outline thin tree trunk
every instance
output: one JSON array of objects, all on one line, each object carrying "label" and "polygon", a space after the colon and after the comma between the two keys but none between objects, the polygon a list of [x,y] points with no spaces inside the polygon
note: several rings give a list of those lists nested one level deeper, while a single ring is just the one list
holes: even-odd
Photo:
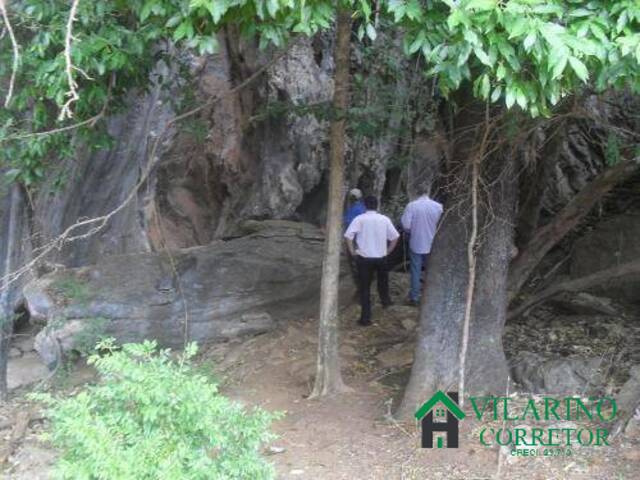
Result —
[{"label": "thin tree trunk", "polygon": [[318,356],[315,382],[311,398],[346,390],[342,378],[340,368],[338,328],[338,294],[340,267],[340,258],[342,242],[342,214],[344,191],[344,162],[346,115],[349,99],[349,85],[351,13],[348,9],[340,8],[337,15],[336,38],[334,58],[335,62],[334,91],[333,104],[334,114],[330,128],[330,145],[329,188],[325,246],[321,287]]},{"label": "thin tree trunk", "polygon": [[582,189],[555,217],[551,222],[538,230],[512,263],[509,274],[509,300],[513,300],[544,256],[588,214],[592,208],[601,198],[618,184],[629,178],[639,170],[640,164],[640,156],[636,158],[621,162],[614,166],[603,171],[591,182]]},{"label": "thin tree trunk", "polygon": [[611,282],[623,283],[628,276],[636,276],[640,274],[640,260],[628,262],[621,265],[593,273],[586,276],[557,283],[552,285],[527,299],[514,310],[509,312],[508,317],[509,319],[517,317],[538,304],[562,292],[577,292],[592,288],[596,286]]},{"label": "thin tree trunk", "polygon": [[11,303],[11,294],[12,286],[9,284],[7,275],[13,270],[13,259],[16,254],[16,250],[19,236],[18,227],[21,198],[20,186],[16,183],[11,188],[7,225],[7,238],[6,249],[3,260],[4,266],[3,277],[6,279],[0,287],[0,400],[5,401],[8,395],[7,375],[8,357],[11,337],[13,333],[13,313]]}]

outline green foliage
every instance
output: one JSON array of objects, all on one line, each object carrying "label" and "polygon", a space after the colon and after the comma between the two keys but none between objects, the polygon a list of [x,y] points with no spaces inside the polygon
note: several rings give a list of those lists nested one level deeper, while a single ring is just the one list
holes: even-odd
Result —
[{"label": "green foliage", "polygon": [[380,138],[381,135],[392,134],[410,137],[412,129],[416,131],[430,131],[433,127],[433,116],[431,111],[435,105],[432,94],[432,81],[421,74],[424,67],[424,61],[411,59],[403,55],[398,41],[401,37],[396,26],[387,19],[380,19],[378,26],[377,40],[373,42],[364,41],[353,49],[357,51],[357,58],[361,58],[361,68],[352,77],[352,106],[349,111],[349,124],[352,136],[359,137]]},{"label": "green foliage", "polygon": [[74,335],[73,340],[73,349],[82,355],[90,355],[93,351],[96,344],[100,341],[102,341],[106,331],[109,320],[103,317],[95,317],[84,320],[84,329]]},{"label": "green foliage", "polygon": [[73,300],[82,304],[86,303],[90,295],[89,288],[86,284],[74,276],[65,276],[52,284],[51,289],[65,300]]},{"label": "green foliage", "polygon": [[214,384],[191,368],[189,359],[198,351],[194,343],[174,362],[168,350],[158,350],[155,342],[123,345],[121,350],[116,349],[112,340],[105,340],[96,347],[104,355],[93,355],[89,360],[101,375],[101,382],[70,397],[56,397],[46,394],[33,394],[34,398],[47,404],[52,427],[47,437],[62,452],[55,471],[57,478],[74,479],[118,479],[122,480],[167,479],[273,479],[273,468],[259,454],[260,445],[274,437],[268,431],[269,423],[277,416],[257,409],[250,413],[221,395]]},{"label": "green foliage", "polygon": [[440,89],[445,95],[457,89],[464,80],[472,81],[476,96],[495,102],[501,101],[509,108],[517,106],[533,115],[550,115],[553,107],[565,96],[579,92],[587,84],[599,91],[612,87],[618,88],[629,87],[640,92],[640,3],[636,0],[448,0],[429,2],[414,0],[387,0],[387,9],[407,30],[404,43],[407,54],[421,54],[431,67],[429,73],[437,77]]},{"label": "green foliage", "polygon": [[[52,164],[73,156],[77,144],[93,149],[106,148],[110,141],[103,122],[55,134],[24,138],[26,134],[89,120],[107,107],[110,114],[124,107],[127,93],[148,87],[150,71],[159,61],[176,62],[170,44],[202,54],[213,53],[217,47],[216,34],[227,24],[247,37],[258,38],[260,46],[283,46],[292,34],[312,35],[331,26],[338,2],[353,11],[357,37],[374,41],[380,35],[379,26],[389,22],[404,29],[404,50],[410,55],[420,54],[426,61],[428,74],[436,77],[439,91],[446,95],[470,80],[478,97],[524,110],[534,116],[550,115],[561,98],[591,88],[600,91],[610,87],[640,89],[640,3],[636,0],[381,0],[377,22],[373,23],[374,0],[109,0],[97,2],[80,1],[77,18],[73,25],[72,73],[81,97],[73,104],[74,119],[57,120],[62,105],[67,101],[69,88],[65,70],[64,42],[71,1],[63,0],[26,0],[10,3],[10,15],[22,50],[15,95],[8,108],[0,110],[0,167],[6,168],[9,178],[31,186],[44,178]],[[9,77],[13,57],[8,38],[0,39],[0,80]],[[376,129],[363,121],[354,131]],[[364,77],[355,84],[369,81]]]}]

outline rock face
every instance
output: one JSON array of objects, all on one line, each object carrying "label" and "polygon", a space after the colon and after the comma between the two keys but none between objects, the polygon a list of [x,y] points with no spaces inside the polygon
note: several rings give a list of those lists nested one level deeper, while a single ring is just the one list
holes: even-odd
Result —
[{"label": "rock face", "polygon": [[[580,277],[636,259],[640,257],[640,210],[632,210],[601,222],[593,229],[576,241],[571,260],[570,274],[574,277]],[[640,303],[640,277],[628,281],[614,289],[605,286],[601,287],[600,291],[610,296],[620,298],[630,302]]]},{"label": "rock face", "polygon": [[[323,237],[317,229],[306,224],[273,221],[269,222],[254,222],[248,226],[254,233],[229,241],[218,241],[205,246],[173,252],[171,256],[163,253],[130,254],[107,257],[94,265],[52,273],[30,283],[24,289],[24,301],[33,321],[47,324],[36,340],[36,348],[48,365],[55,364],[58,348],[64,352],[75,348],[81,332],[115,336],[121,343],[154,339],[167,346],[182,346],[186,335],[188,340],[205,341],[227,339],[238,335],[268,331],[278,322],[316,312],[321,270]],[[102,332],[95,328],[97,324],[103,325]]]},{"label": "rock face", "polygon": [[[328,150],[328,123],[325,117],[297,110],[328,104],[333,94],[333,68],[331,35],[299,40],[250,85],[237,92],[233,89],[270,61],[271,53],[259,51],[253,44],[238,40],[229,33],[219,39],[220,51],[207,57],[189,57],[190,79],[159,63],[145,95],[131,91],[128,109],[106,121],[114,144],[100,152],[79,149],[75,157],[58,166],[61,177],[52,173],[34,196],[31,229],[33,247],[41,246],[79,220],[104,215],[122,203],[135,186],[149,162],[148,156],[155,139],[162,135],[156,155],[158,160],[144,185],[133,198],[100,232],[68,245],[47,260],[72,268],[95,263],[104,256],[197,246],[238,234],[240,225],[247,219],[283,219],[322,224],[326,201],[326,170]],[[400,189],[387,186],[388,165],[399,155],[411,158],[412,178],[428,163],[434,176],[441,149],[429,140],[431,133],[423,129],[414,152],[398,151],[409,135],[395,119],[366,141],[355,138],[348,142],[346,158],[349,186],[358,186],[374,194],[392,194]],[[415,81],[409,90],[406,78],[395,80],[392,75],[388,89],[394,92],[395,86],[423,99],[423,103],[431,101]],[[174,115],[204,104],[214,98],[218,100],[187,120],[168,126]],[[426,85],[418,71],[399,69],[398,77],[414,76]],[[354,69],[362,69],[363,61],[354,53]],[[431,114],[421,108],[415,120]]]}]

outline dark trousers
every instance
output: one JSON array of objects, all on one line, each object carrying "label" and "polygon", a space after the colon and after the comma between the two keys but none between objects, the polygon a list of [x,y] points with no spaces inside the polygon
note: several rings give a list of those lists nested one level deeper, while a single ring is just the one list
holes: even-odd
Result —
[{"label": "dark trousers", "polygon": [[374,272],[377,277],[377,286],[379,295],[383,306],[388,306],[391,302],[389,294],[388,273],[386,258],[368,258],[356,256],[359,285],[359,292],[361,308],[361,314],[360,323],[370,323],[371,319],[371,311],[370,290]]}]

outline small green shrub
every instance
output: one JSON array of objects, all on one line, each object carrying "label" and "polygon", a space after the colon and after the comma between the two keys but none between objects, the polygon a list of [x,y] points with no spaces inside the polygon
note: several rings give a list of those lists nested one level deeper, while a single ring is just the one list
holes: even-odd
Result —
[{"label": "small green shrub", "polygon": [[169,350],[159,350],[155,342],[123,345],[121,349],[115,348],[113,340],[109,339],[98,344],[96,348],[103,355],[92,355],[89,360],[99,372],[102,381],[69,398],[59,398],[46,394],[34,394],[33,398],[47,403],[52,430],[45,436],[62,452],[54,472],[57,478],[80,480],[85,479],[133,480],[156,479],[178,480],[187,479],[273,479],[273,467],[261,457],[259,451],[262,444],[274,438],[267,428],[277,415],[258,409],[248,413],[240,406],[219,394],[216,385],[192,369],[188,360],[196,353],[197,347],[192,343],[176,361],[172,360]]}]

